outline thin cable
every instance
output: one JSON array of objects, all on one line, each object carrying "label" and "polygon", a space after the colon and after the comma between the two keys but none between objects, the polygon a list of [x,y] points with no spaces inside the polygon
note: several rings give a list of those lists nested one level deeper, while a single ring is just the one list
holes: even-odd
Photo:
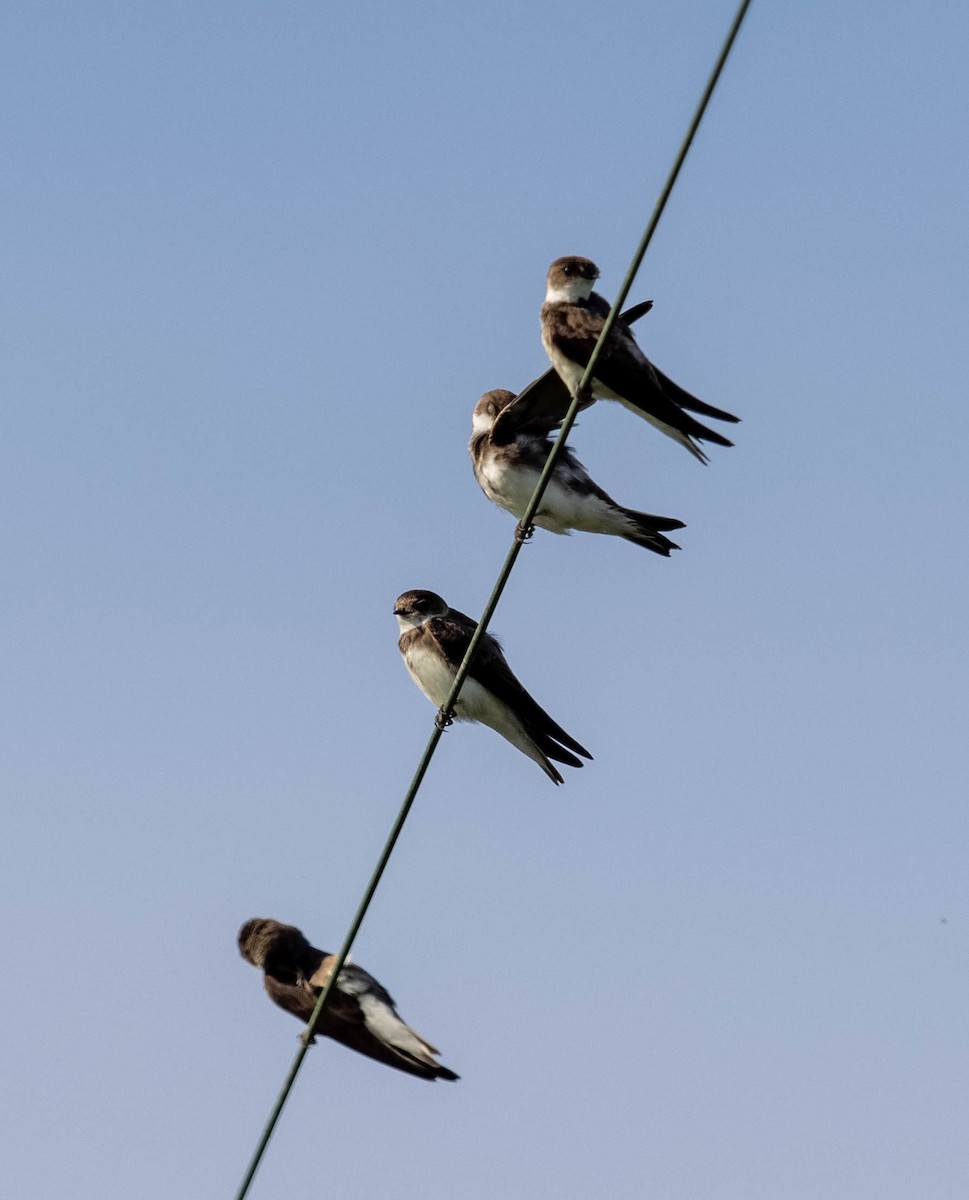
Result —
[{"label": "thin cable", "polygon": [[311,1043],[313,1036],[370,905],[445,728],[453,716],[455,702],[526,539],[559,456],[579,410],[581,400],[587,396],[603,346],[628,295],[740,29],[752,0],[742,0],[671,170],[581,378],[574,391],[572,401],[531,498],[516,529],[516,535],[441,710],[374,871],[302,1037],[301,1044],[234,1200],[244,1200]]},{"label": "thin cable", "polygon": [[528,504],[519,522],[516,537],[508,553],[456,676],[451,690],[438,718],[442,723],[452,717],[454,704],[523,546],[529,536],[533,519],[539,507],[559,456],[578,413],[581,403],[588,395],[597,362],[619,312],[624,307],[627,297],[677,179],[752,0],[742,0],[682,144],[618,293],[608,314],[585,370],[574,391],[572,402]]},{"label": "thin cable", "polygon": [[312,1040],[313,1033],[323,1013],[383,874],[443,732],[443,726],[436,724],[432,732],[386,843],[333,966],[301,1039],[301,1045],[283,1085],[235,1200],[244,1200]]}]

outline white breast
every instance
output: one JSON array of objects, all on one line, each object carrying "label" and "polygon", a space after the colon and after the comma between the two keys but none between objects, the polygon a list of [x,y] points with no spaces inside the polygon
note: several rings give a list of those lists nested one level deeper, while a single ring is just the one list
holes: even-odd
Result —
[{"label": "white breast", "polygon": [[[432,703],[439,708],[443,706],[453,684],[455,671],[439,653],[418,642],[405,655],[406,666],[416,684]],[[504,732],[504,706],[499,704],[494,696],[472,678],[465,678],[454,713],[456,720],[481,721]]]},{"label": "white breast", "polygon": [[543,330],[543,344],[552,365],[569,390],[573,392],[580,380],[584,370],[582,366],[564,355],[552,341],[546,338]]},{"label": "white breast", "polygon": [[[598,530],[612,530],[616,520],[613,510],[600,498],[580,488],[577,492],[567,485],[573,476],[580,484],[589,480],[584,472],[565,468],[559,463],[544,493],[534,522],[538,527],[557,534],[565,534],[571,529]],[[511,469],[497,461],[489,460],[478,476],[482,488],[492,501],[519,518],[524,513],[539,478],[539,472],[531,468]]]},{"label": "white breast", "polygon": [[450,665],[434,647],[429,647],[423,639],[416,639],[407,649],[404,656],[406,666],[413,680],[429,700],[438,707],[442,706],[446,700],[454,679],[454,672]]},{"label": "white breast", "polygon": [[488,498],[514,515],[519,518],[527,505],[539,477],[538,472],[528,468],[512,467],[503,459],[490,455],[480,467],[478,473],[478,480]]}]

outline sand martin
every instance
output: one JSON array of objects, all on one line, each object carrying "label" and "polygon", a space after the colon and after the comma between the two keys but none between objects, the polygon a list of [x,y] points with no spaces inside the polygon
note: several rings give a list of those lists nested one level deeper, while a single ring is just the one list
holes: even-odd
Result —
[{"label": "sand martin", "polygon": [[[576,754],[591,760],[591,755],[569,735],[536,703],[512,672],[496,639],[486,633],[458,697],[453,717],[460,721],[482,722],[494,729],[540,766],[557,785],[564,780],[550,760],[576,767],[583,766]],[[439,708],[444,704],[458,668],[478,624],[458,610],[451,609],[439,595],[425,589],[405,592],[395,602],[394,610],[401,632],[398,644],[407,669],[420,690]]]},{"label": "sand martin", "polygon": [[[702,463],[708,458],[697,443],[706,440],[725,446],[733,445],[727,438],[697,421],[690,413],[736,423],[738,418],[703,402],[678,386],[651,363],[637,344],[626,320],[618,317],[597,363],[592,387],[593,397],[615,399],[688,449]],[[551,362],[570,392],[577,386],[610,309],[608,302],[592,290],[600,272],[591,260],[573,255],[556,259],[548,269],[546,298],[541,310],[542,341]]]},{"label": "sand martin", "polygon": [[[496,418],[495,437],[501,437],[503,428],[513,426],[517,432],[524,430],[544,433],[560,426],[571,404],[571,393],[554,368],[550,368],[540,376],[527,385]],[[647,300],[632,306],[621,314],[624,321],[632,325],[653,308],[653,301]],[[580,404],[579,412],[594,404],[594,398],[590,398]]]},{"label": "sand martin", "polygon": [[[514,392],[495,390],[484,394],[475,406],[469,447],[475,476],[483,492],[491,501],[520,518],[525,510],[554,443],[548,435],[557,423],[541,428],[534,415],[527,419],[525,428],[517,428],[513,420],[496,421],[516,398]],[[617,535],[666,557],[678,546],[660,532],[683,528],[683,521],[630,510],[618,504],[592,480],[567,444],[561,450],[533,523],[557,534],[567,534],[570,529]]]},{"label": "sand martin", "polygon": [[[315,1033],[327,1036],[365,1055],[423,1079],[458,1080],[457,1074],[435,1061],[439,1051],[401,1020],[391,997],[375,978],[357,965],[345,963]],[[237,937],[241,954],[250,963],[264,971],[264,986],[272,1001],[304,1022],[308,1023],[322,989],[326,986],[337,956],[314,948],[297,928],[270,919],[254,918],[244,923]]]}]

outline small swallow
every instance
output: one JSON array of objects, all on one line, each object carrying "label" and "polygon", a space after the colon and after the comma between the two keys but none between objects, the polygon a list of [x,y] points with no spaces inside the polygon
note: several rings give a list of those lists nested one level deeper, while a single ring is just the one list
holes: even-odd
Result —
[{"label": "small swallow", "polygon": [[[553,445],[549,433],[557,424],[542,426],[533,416],[528,419],[525,428],[517,428],[513,420],[499,418],[517,398],[511,391],[495,390],[484,394],[475,406],[469,450],[476,479],[485,496],[520,519],[527,506]],[[620,536],[665,557],[679,546],[661,533],[685,527],[682,521],[631,510],[618,504],[592,480],[569,446],[562,448],[533,521],[538,527],[563,535],[572,529]]]},{"label": "small swallow", "polygon": [[[729,447],[734,444],[721,434],[700,423],[689,413],[694,412],[710,418],[736,423],[740,418],[711,406],[682,389],[654,366],[640,349],[627,322],[621,316],[616,320],[596,365],[592,388],[593,397],[617,400],[682,445],[701,462],[709,461],[697,442],[706,441]],[[609,303],[592,289],[600,271],[591,260],[574,255],[556,259],[548,269],[546,298],[541,310],[542,341],[550,361],[570,392],[577,387],[610,309]]]},{"label": "small swallow", "polygon": [[[436,1061],[439,1051],[400,1019],[391,996],[371,975],[356,965],[345,963],[315,1031],[385,1064],[424,1079],[458,1080],[459,1076]],[[256,918],[248,920],[239,931],[238,942],[241,954],[250,963],[264,971],[264,986],[272,1001],[307,1024],[320,994],[328,982],[337,956],[312,947],[299,930],[271,919]]]},{"label": "small swallow", "polygon": [[[500,414],[496,420],[495,437],[503,441],[505,427],[514,427],[515,431],[536,431],[542,433],[559,428],[571,404],[572,398],[568,388],[555,369],[550,367],[542,375],[530,382]],[[633,324],[652,309],[653,301],[647,300],[638,303],[620,314],[627,324]],[[594,398],[590,397],[581,402],[577,411],[583,411],[594,403]]]},{"label": "small swallow", "polygon": [[[453,716],[460,721],[482,722],[494,729],[540,766],[556,785],[565,781],[550,759],[575,767],[583,766],[576,754],[591,760],[591,754],[568,734],[536,703],[511,671],[497,639],[485,633],[457,700]],[[403,592],[393,607],[401,632],[398,644],[407,669],[419,689],[440,709],[444,704],[478,623],[448,605],[439,595],[425,589]]]}]

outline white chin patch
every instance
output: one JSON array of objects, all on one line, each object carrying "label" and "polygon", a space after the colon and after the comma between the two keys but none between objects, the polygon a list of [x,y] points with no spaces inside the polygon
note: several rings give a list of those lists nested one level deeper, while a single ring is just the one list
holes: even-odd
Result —
[{"label": "white chin patch", "polygon": [[414,628],[418,628],[431,618],[429,615],[412,614],[395,614],[400,629],[403,631]]},{"label": "white chin patch", "polygon": [[494,424],[494,418],[487,413],[476,410],[473,415],[472,426],[472,435],[476,435],[490,432]]},{"label": "white chin patch", "polygon": [[548,286],[546,297],[546,302],[562,302],[573,303],[577,301],[588,299],[592,292],[594,281],[581,278],[569,281],[558,287]]}]

